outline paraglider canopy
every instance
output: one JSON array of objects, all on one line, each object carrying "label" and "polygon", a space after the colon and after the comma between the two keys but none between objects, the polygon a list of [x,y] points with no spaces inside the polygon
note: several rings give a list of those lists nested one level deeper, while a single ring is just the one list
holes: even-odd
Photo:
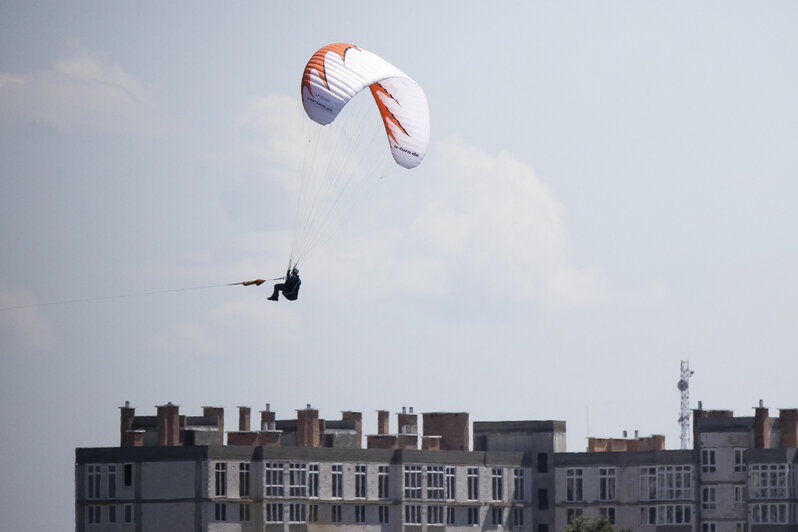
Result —
[{"label": "paraglider canopy", "polygon": [[[426,96],[419,84],[398,68],[375,54],[349,43],[334,43],[323,47],[314,53],[303,70],[300,87],[303,107],[306,115],[307,137],[303,153],[303,162],[289,269],[304,259],[310,251],[328,240],[356,210],[373,184],[396,169],[413,169],[421,163],[426,153],[430,137],[430,119]],[[389,150],[384,149],[387,140]]]},{"label": "paraglider canopy", "polygon": [[308,116],[317,123],[325,125],[333,121],[346,104],[364,88],[369,87],[380,113],[395,163],[407,168],[413,168],[423,160],[429,140],[430,130],[429,110],[425,95],[419,84],[393,65],[376,55],[351,44],[337,43],[324,46],[312,56],[304,70],[301,87],[303,106]]}]

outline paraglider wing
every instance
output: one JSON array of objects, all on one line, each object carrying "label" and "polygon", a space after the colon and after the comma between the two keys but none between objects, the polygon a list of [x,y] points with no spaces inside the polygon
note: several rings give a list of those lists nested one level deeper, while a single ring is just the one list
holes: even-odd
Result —
[{"label": "paraglider wing", "polygon": [[360,91],[369,87],[379,110],[393,157],[396,163],[408,169],[417,166],[423,159],[429,142],[430,130],[429,110],[425,94],[417,82],[377,55],[350,44],[337,43],[325,46],[315,53],[305,67],[301,85],[303,105],[308,116],[314,121],[323,125],[331,123],[347,103]]},{"label": "paraglider wing", "polygon": [[[295,228],[289,263],[296,265],[314,249],[327,242],[361,203],[369,186],[399,168],[411,169],[419,165],[425,156],[430,137],[430,120],[427,99],[420,85],[395,66],[369,51],[348,43],[334,43],[323,47],[314,53],[304,68],[301,81],[301,94],[304,111],[309,119],[305,121],[307,137],[303,150],[302,170],[299,174]],[[383,149],[386,139],[391,152]]]}]

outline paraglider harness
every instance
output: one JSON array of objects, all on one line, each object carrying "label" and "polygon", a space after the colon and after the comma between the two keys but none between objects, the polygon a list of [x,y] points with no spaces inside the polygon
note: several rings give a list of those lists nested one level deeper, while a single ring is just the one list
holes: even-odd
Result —
[{"label": "paraglider harness", "polygon": [[296,266],[287,270],[284,283],[275,284],[273,294],[267,299],[275,301],[279,300],[279,293],[281,292],[286,299],[293,301],[297,299],[301,281],[299,277],[299,271]]},{"label": "paraglider harness", "polygon": [[292,301],[297,299],[301,281],[298,274],[298,270],[295,268],[289,273],[287,271],[286,281],[282,290],[283,296],[287,299]]}]

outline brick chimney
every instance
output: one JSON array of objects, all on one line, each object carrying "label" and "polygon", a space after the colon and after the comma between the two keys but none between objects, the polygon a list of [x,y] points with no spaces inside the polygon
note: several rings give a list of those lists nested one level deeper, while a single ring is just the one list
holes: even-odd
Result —
[{"label": "brick chimney", "polygon": [[270,403],[266,403],[266,409],[260,412],[261,414],[261,430],[274,430],[275,426],[276,414],[273,410],[271,412]]},{"label": "brick chimney", "polygon": [[219,438],[218,445],[224,445],[224,407],[219,407],[203,406],[203,417],[217,417],[217,427]]},{"label": "brick chimney", "polygon": [[424,436],[441,436],[439,450],[468,451],[468,429],[469,417],[468,413],[424,413],[423,418]]},{"label": "brick chimney", "polygon": [[239,414],[239,432],[249,432],[251,429],[250,415],[251,411],[250,407],[244,406],[238,406]]},{"label": "brick chimney", "polygon": [[426,434],[422,436],[422,450],[437,451],[441,450],[442,438],[437,435],[430,436]]},{"label": "brick chimney", "polygon": [[418,428],[417,415],[413,413],[413,407],[409,407],[409,413],[407,412],[407,408],[403,406],[402,412],[397,414],[398,418],[398,424],[399,434],[418,434]]},{"label": "brick chimney", "polygon": [[157,424],[158,446],[180,446],[180,440],[179,411],[179,406],[169,402],[167,405],[157,406]]},{"label": "brick chimney", "polygon": [[780,445],[781,448],[794,448],[798,447],[798,409],[779,409]]},{"label": "brick chimney", "polygon": [[120,408],[120,447],[132,446],[132,439],[129,431],[133,430],[133,426],[135,417],[135,408],[131,407],[129,401],[126,401],[124,406]]},{"label": "brick chimney", "polygon": [[700,400],[698,403],[698,408],[693,410],[693,443],[694,449],[700,448],[700,433],[698,428],[699,420],[708,417],[706,411],[702,407],[702,403]]},{"label": "brick chimney", "polygon": [[769,409],[765,407],[762,400],[759,401],[759,407],[755,408],[754,427],[754,448],[764,449],[769,447],[769,434],[770,430]]},{"label": "brick chimney", "polygon": [[733,418],[733,410],[710,410],[707,415],[707,417],[712,418]]},{"label": "brick chimney", "polygon": [[352,420],[355,422],[355,426],[357,442],[357,447],[360,448],[362,447],[362,412],[344,411],[342,413],[342,420]]},{"label": "brick chimney", "polygon": [[377,435],[385,435],[389,434],[389,412],[386,410],[378,410],[377,413],[378,420],[377,421]]},{"label": "brick chimney", "polygon": [[305,409],[297,411],[297,447],[320,447],[320,429],[319,418],[317,409],[312,409],[309,403]]}]

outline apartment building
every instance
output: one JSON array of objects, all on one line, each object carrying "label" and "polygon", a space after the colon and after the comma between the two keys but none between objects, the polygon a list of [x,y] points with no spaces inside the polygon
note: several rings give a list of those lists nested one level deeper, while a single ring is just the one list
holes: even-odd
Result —
[{"label": "apartment building", "polygon": [[589,452],[555,454],[555,522],[561,527],[576,515],[594,518],[602,516],[618,527],[636,531],[709,532],[798,532],[795,468],[798,461],[796,454],[797,409],[782,409],[778,418],[770,418],[768,409],[760,405],[754,417],[735,417],[730,410],[706,411],[700,408],[693,411],[693,432],[694,448],[689,450],[665,450],[662,437],[608,440],[589,439]]},{"label": "apartment building", "polygon": [[[221,408],[203,407],[203,416],[181,416],[176,405],[157,406],[157,416],[137,416],[129,404],[121,409],[120,448],[76,449],[76,531],[185,531],[416,530],[533,529],[540,517],[533,505],[534,458],[550,466],[555,450],[564,450],[564,422],[534,422],[530,426],[479,424],[479,450],[469,451],[468,413],[422,413],[424,433],[418,433],[418,415],[406,410],[397,415],[397,433],[388,432],[388,411],[378,411],[378,434],[366,436],[367,448],[361,448],[361,414],[354,412],[342,412],[342,420],[323,420],[309,405],[292,420],[277,420],[270,409],[261,412],[260,430],[249,431],[250,408],[239,406],[239,430],[227,433],[227,445],[222,445],[224,414]],[[501,444],[501,434],[542,445],[537,453],[535,446],[523,452]],[[562,441],[556,449],[551,442]]]},{"label": "apartment building", "polygon": [[204,406],[201,416],[183,416],[176,405],[157,406],[157,416],[137,416],[129,404],[120,409],[120,447],[76,449],[76,531],[360,531],[525,530],[537,532],[560,532],[574,516],[605,517],[618,527],[644,532],[798,532],[795,467],[798,462],[798,409],[782,409],[776,418],[761,404],[753,417],[736,417],[729,411],[694,410],[693,450],[666,450],[664,437],[589,439],[587,452],[565,453],[565,421],[474,422],[470,442],[468,413],[430,412],[419,415],[405,408],[396,414],[397,432],[389,432],[389,412],[377,412],[377,434],[363,435],[360,412],[342,412],[340,420],[322,420],[311,406],[298,410],[294,419],[278,420],[267,404],[256,430],[250,429],[250,408],[239,406],[239,431],[224,431],[224,409]]}]

